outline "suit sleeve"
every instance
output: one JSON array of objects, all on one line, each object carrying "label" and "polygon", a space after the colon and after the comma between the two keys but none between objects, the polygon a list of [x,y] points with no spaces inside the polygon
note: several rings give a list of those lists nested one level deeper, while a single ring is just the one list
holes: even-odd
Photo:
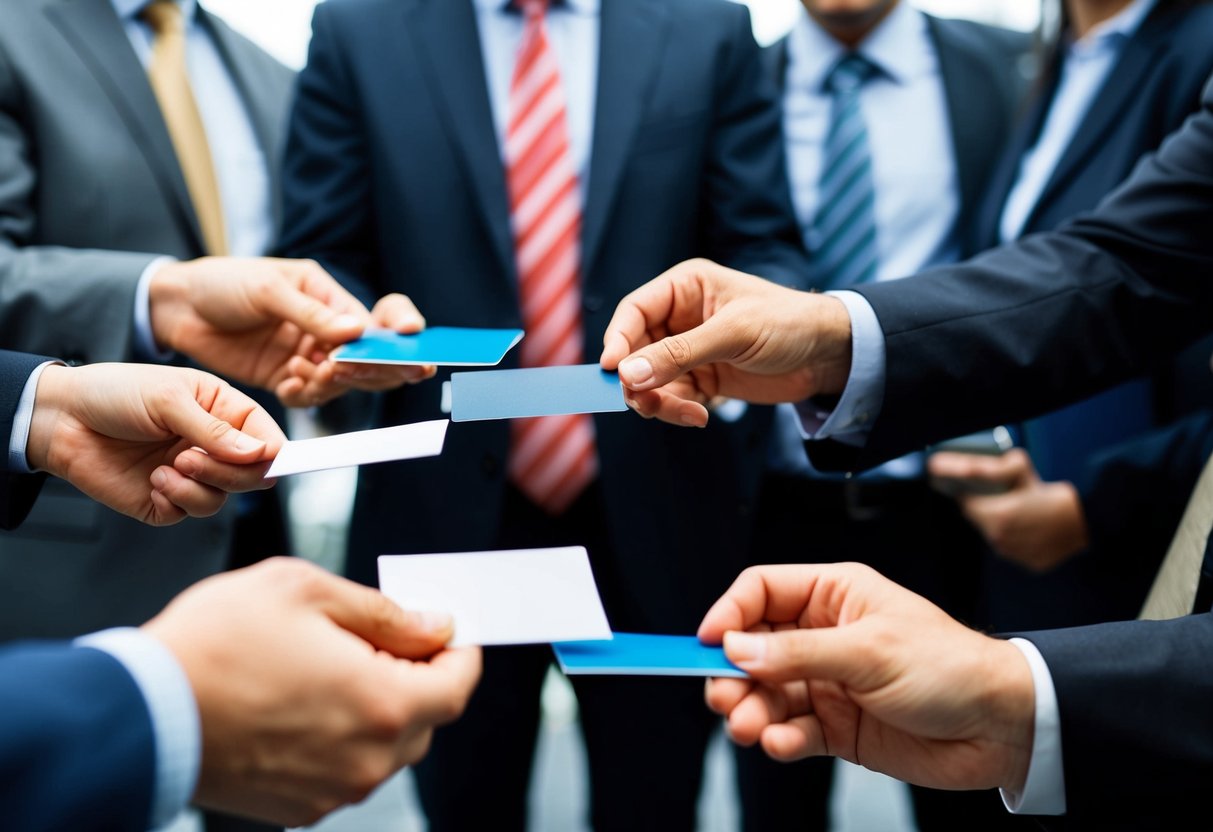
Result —
[{"label": "suit sleeve", "polygon": [[0,350],[0,454],[3,460],[3,472],[0,476],[0,529],[12,529],[19,525],[31,509],[45,478],[42,474],[12,474],[7,471],[9,445],[12,433],[16,411],[27,380],[36,368],[51,359]]},{"label": "suit sleeve", "polygon": [[813,463],[831,469],[866,467],[945,438],[1040,414],[1146,371],[1213,328],[1213,235],[1208,231],[1213,209],[1213,86],[1208,87],[1202,107],[1095,210],[1051,234],[1035,235],[956,266],[938,269],[913,278],[859,288],[874,310],[885,336],[886,376],[882,409],[864,448],[857,452],[830,442],[812,443]]},{"label": "suit sleeve", "polygon": [[153,730],[148,710],[134,680],[117,660],[98,650],[50,644],[8,647],[0,652],[0,812],[5,828],[34,832],[71,829],[144,830],[149,826],[155,765]]},{"label": "suit sleeve", "polygon": [[793,208],[787,178],[778,89],[769,64],[753,36],[747,8],[729,8],[735,26],[726,52],[719,61],[716,114],[709,159],[705,167],[706,189],[700,239],[708,241],[711,248],[705,255],[740,270],[758,274],[791,287],[805,287],[810,269]]},{"label": "suit sleeve", "polygon": [[1068,819],[1087,828],[1126,828],[1126,818],[1136,815],[1152,819],[1148,828],[1168,828],[1162,820],[1171,811],[1188,811],[1205,799],[1213,775],[1213,664],[1208,660],[1213,643],[1213,612],[1161,622],[1127,622],[1023,634],[1038,647],[1050,670],[1058,698]]},{"label": "suit sleeve", "polygon": [[296,98],[288,129],[283,178],[283,232],[278,248],[281,256],[314,258],[369,308],[376,300],[373,253],[376,249],[366,142],[356,109],[358,94],[348,76],[339,35],[332,24],[330,10],[323,3],[315,10],[308,62],[298,78]]},{"label": "suit sleeve", "polygon": [[37,243],[37,150],[33,137],[32,116],[26,111],[19,78],[0,50],[0,329],[5,347],[32,352],[58,355],[84,363],[130,360],[134,349],[134,305],[137,282],[145,268],[156,258],[156,254],[77,249]]}]

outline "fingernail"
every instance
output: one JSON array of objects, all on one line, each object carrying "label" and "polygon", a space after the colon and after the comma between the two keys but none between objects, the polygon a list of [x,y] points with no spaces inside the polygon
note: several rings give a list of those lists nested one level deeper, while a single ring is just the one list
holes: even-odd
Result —
[{"label": "fingernail", "polygon": [[349,329],[362,328],[362,321],[353,315],[347,314],[342,314],[333,319],[333,324],[334,328],[343,329]]},{"label": "fingernail", "polygon": [[761,635],[736,631],[726,632],[724,639],[725,654],[736,663],[756,663],[762,660],[766,651],[766,639]]},{"label": "fingernail", "polygon": [[156,469],[152,474],[150,479],[153,489],[157,491],[162,491],[167,483],[167,475],[162,469]]},{"label": "fingernail", "polygon": [[619,373],[626,385],[634,387],[650,381],[653,377],[653,369],[649,361],[644,358],[632,358],[621,363],[619,367]]},{"label": "fingernail", "polygon": [[701,424],[697,415],[695,414],[683,414],[681,418],[683,425],[693,427],[706,427],[706,425]]},{"label": "fingernail", "polygon": [[440,632],[453,628],[453,619],[449,614],[441,612],[426,611],[417,613],[419,626],[423,631],[432,632]]},{"label": "fingernail", "polygon": [[234,444],[237,451],[241,453],[249,453],[260,449],[264,447],[264,442],[261,441],[242,433],[238,434]]}]

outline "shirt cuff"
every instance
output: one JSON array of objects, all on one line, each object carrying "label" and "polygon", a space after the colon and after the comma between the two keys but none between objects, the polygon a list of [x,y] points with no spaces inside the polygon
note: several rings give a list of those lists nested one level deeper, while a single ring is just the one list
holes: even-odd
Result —
[{"label": "shirt cuff", "polygon": [[49,361],[38,366],[30,375],[23,389],[14,418],[8,453],[8,470],[13,473],[32,473],[27,457],[27,448],[36,397],[37,384],[45,368],[53,364],[61,364],[61,362]]},{"label": "shirt cuff", "polygon": [[119,661],[133,677],[147,704],[155,738],[156,774],[151,821],[152,828],[158,828],[170,822],[187,806],[195,790],[200,767],[201,749],[200,720],[193,692],[185,673],[169,649],[160,642],[137,628],[115,628],[81,637],[73,644],[105,651]]},{"label": "shirt cuff", "polygon": [[175,258],[164,256],[156,259],[146,266],[139,279],[136,289],[134,314],[135,338],[136,350],[140,359],[161,362],[166,362],[173,358],[174,352],[162,350],[156,343],[152,329],[150,303],[150,283],[156,272],[166,264],[176,262]]},{"label": "shirt cuff", "polygon": [[1033,744],[1028,773],[1022,794],[1015,794],[1005,789],[1000,790],[1005,805],[1012,813],[1030,815],[1064,815],[1066,810],[1066,805],[1059,711],[1055,690],[1047,664],[1035,645],[1025,639],[1013,638],[1009,641],[1020,649],[1028,662],[1032,674],[1035,692],[1035,716]]},{"label": "shirt cuff", "polygon": [[885,379],[885,339],[874,311],[863,295],[849,291],[827,292],[843,303],[850,317],[852,334],[852,360],[850,374],[841,397],[832,409],[819,407],[810,400],[796,404],[805,440],[830,439],[853,446],[863,446],[882,404]]}]

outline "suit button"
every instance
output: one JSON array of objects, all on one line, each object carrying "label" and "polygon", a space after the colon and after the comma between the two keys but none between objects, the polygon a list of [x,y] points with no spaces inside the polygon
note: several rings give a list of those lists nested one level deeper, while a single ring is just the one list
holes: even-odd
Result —
[{"label": "suit button", "polygon": [[583,297],[583,306],[586,311],[592,313],[599,311],[604,306],[604,301],[602,297],[594,295],[587,295]]},{"label": "suit button", "polygon": [[500,469],[500,465],[496,457],[491,454],[486,454],[482,460],[482,471],[490,478],[496,477]]}]

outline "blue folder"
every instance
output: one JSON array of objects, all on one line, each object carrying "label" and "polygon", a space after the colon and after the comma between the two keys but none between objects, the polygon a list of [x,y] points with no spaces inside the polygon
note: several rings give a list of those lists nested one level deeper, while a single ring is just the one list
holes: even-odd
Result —
[{"label": "blue folder", "polygon": [[727,660],[722,647],[704,645],[694,636],[615,633],[611,640],[573,641],[556,643],[552,645],[561,668],[566,675],[634,675],[712,677],[747,677],[746,673]]},{"label": "blue folder", "polygon": [[334,359],[341,362],[422,365],[465,366],[492,366],[498,364],[509,350],[521,340],[524,333],[518,329],[486,329],[451,327],[433,327],[415,334],[404,335],[388,330],[368,330],[361,338],[343,345],[334,354]]}]

